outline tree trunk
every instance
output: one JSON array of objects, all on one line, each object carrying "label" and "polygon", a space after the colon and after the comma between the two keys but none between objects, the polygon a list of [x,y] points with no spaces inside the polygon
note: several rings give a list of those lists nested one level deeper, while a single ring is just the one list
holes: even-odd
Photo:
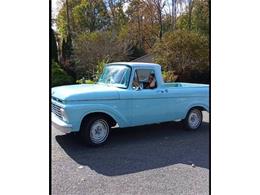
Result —
[{"label": "tree trunk", "polygon": [[67,35],[71,34],[70,33],[70,26],[69,13],[68,0],[66,0],[66,10],[67,22],[67,26],[68,34]]},{"label": "tree trunk", "polygon": [[191,30],[192,20],[192,11],[193,5],[192,0],[189,0],[188,11],[189,9],[188,14],[188,29]]},{"label": "tree trunk", "polygon": [[172,0],[172,27],[174,31],[176,28],[176,0]]},{"label": "tree trunk", "polygon": [[160,9],[158,9],[159,19],[160,28],[159,37],[161,41],[163,28],[162,23],[162,14]]}]

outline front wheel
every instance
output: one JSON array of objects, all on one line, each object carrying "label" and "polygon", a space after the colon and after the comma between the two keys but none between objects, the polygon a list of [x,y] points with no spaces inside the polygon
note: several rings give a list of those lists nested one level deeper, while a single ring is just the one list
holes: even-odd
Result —
[{"label": "front wheel", "polygon": [[110,126],[107,119],[106,118],[101,116],[96,116],[98,117],[93,117],[87,120],[83,126],[81,130],[81,137],[86,144],[93,146],[98,146],[103,144],[107,141],[109,134],[110,130]]},{"label": "front wheel", "polygon": [[195,130],[199,128],[202,123],[202,112],[198,109],[194,108],[190,110],[187,115],[185,119],[184,120],[185,127],[189,130]]}]

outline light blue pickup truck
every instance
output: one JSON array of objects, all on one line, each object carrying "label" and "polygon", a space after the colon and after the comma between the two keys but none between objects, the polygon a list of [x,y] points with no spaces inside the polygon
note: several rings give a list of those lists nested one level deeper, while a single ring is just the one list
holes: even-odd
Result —
[{"label": "light blue pickup truck", "polygon": [[179,83],[164,83],[161,73],[161,66],[157,64],[129,62],[111,63],[106,65],[101,76],[96,84],[80,84],[56,87],[52,88],[52,125],[58,129],[66,133],[71,132],[79,132],[85,143],[95,146],[103,144],[107,141],[111,127],[118,126],[122,128],[172,121],[183,121],[187,129],[192,130],[198,129],[202,122],[202,111],[209,111],[209,85],[203,84]]}]

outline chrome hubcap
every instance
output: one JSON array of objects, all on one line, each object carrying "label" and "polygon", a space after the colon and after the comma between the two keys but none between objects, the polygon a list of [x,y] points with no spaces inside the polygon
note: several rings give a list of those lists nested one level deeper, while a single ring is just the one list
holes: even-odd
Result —
[{"label": "chrome hubcap", "polygon": [[106,121],[102,119],[95,121],[92,125],[90,131],[90,135],[91,141],[97,144],[99,144],[103,142],[107,139],[109,131],[109,127]]},{"label": "chrome hubcap", "polygon": [[199,124],[200,126],[202,115],[201,117],[200,111],[196,110],[193,110],[190,114],[188,119],[189,125],[192,129],[194,129],[198,128]]}]

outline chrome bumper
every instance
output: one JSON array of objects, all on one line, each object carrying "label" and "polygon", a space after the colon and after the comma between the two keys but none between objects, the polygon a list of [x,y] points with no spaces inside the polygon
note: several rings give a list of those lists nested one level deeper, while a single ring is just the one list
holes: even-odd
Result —
[{"label": "chrome bumper", "polygon": [[53,127],[59,130],[64,133],[70,133],[72,130],[72,125],[70,124],[68,124],[61,120],[53,113],[51,113],[52,127]]}]

